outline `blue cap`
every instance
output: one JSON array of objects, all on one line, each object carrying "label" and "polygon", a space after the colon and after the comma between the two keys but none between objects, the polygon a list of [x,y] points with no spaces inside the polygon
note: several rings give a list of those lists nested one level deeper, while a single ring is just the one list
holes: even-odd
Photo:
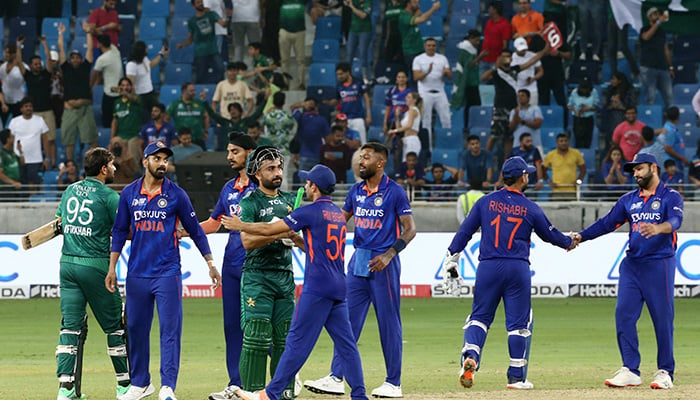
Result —
[{"label": "blue cap", "polygon": [[160,142],[155,142],[150,144],[145,148],[144,153],[144,158],[146,158],[158,152],[162,152],[166,153],[169,157],[173,156],[173,153],[171,149],[167,147],[164,143]]},{"label": "blue cap", "polygon": [[536,168],[527,164],[523,158],[519,156],[515,156],[507,159],[504,163],[502,169],[502,173],[504,178],[517,178],[523,175],[533,173],[536,171]]},{"label": "blue cap", "polygon": [[635,155],[634,159],[630,162],[625,163],[623,168],[625,172],[633,172],[634,167],[640,164],[645,163],[655,164],[658,165],[656,158],[652,154],[646,153],[639,153]]},{"label": "blue cap", "polygon": [[336,183],[336,179],[335,175],[331,169],[324,165],[317,164],[309,171],[304,171],[302,170],[298,172],[299,178],[303,180],[303,181],[308,180],[324,191],[331,191]]}]

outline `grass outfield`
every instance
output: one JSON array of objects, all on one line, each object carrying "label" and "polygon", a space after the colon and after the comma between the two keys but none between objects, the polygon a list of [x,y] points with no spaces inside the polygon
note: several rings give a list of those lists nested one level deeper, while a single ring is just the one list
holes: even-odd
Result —
[{"label": "grass outfield", "polygon": [[[676,388],[662,393],[647,388],[655,368],[656,347],[650,320],[645,310],[639,323],[643,386],[638,388],[607,389],[602,382],[620,367],[620,359],[615,339],[614,317],[614,299],[534,299],[535,322],[529,378],[535,385],[535,391],[514,393],[505,389],[508,360],[503,312],[499,310],[485,347],[482,366],[475,379],[475,386],[469,390],[462,389],[457,379],[459,353],[462,345],[462,325],[470,305],[469,299],[403,299],[402,304],[404,336],[403,391],[406,399],[465,399],[468,393],[477,394],[479,399],[604,398],[624,399],[659,398],[697,398],[700,387],[700,356],[696,342],[700,336],[700,320],[697,316],[698,301],[690,299],[676,299]],[[1,336],[3,345],[0,349],[0,399],[53,399],[57,391],[54,354],[60,320],[59,301],[52,299],[0,301]],[[224,363],[224,345],[220,299],[189,299],[184,302],[185,314],[180,375],[176,393],[180,400],[206,399],[209,392],[221,390],[227,381]],[[91,315],[84,365],[83,391],[92,399],[114,399],[114,375],[106,353],[106,338]],[[360,342],[367,392],[383,382],[385,371],[374,315],[370,315]],[[301,372],[302,379],[316,379],[328,373],[332,346],[325,332]],[[155,386],[159,384],[159,357],[157,321],[151,337],[151,371]],[[314,395],[304,389],[302,397],[308,399],[338,399],[338,397]]]}]

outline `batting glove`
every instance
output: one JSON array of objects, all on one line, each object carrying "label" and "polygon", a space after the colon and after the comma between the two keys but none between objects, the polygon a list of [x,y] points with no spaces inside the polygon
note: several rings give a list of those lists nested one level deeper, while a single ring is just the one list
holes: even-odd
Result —
[{"label": "batting glove", "polygon": [[446,293],[458,297],[460,294],[461,278],[458,271],[458,261],[460,257],[460,253],[450,254],[448,249],[443,264],[443,287]]}]

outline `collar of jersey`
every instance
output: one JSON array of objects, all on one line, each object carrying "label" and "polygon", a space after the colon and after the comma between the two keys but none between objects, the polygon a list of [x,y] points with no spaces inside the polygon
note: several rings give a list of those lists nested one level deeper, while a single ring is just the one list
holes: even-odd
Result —
[{"label": "collar of jersey", "polygon": [[370,191],[367,185],[367,181],[364,181],[362,188],[362,189],[366,191],[368,196],[378,192],[380,188],[382,188],[387,184],[389,179],[387,175],[383,175],[383,176],[375,191]]},{"label": "collar of jersey", "polygon": [[352,78],[353,77],[350,77],[349,82],[348,84],[348,82],[344,82],[343,85],[345,87],[350,87],[354,82]]},{"label": "collar of jersey", "polygon": [[248,184],[245,186],[243,186],[239,185],[240,180],[240,176],[236,178],[234,184],[234,189],[235,189],[239,191],[239,193],[244,191],[246,188],[251,186],[252,182],[251,180],[248,180]]},{"label": "collar of jersey", "polygon": [[650,198],[654,196],[658,193],[661,193],[665,187],[664,183],[660,181],[659,184],[654,192],[653,192],[648,196],[644,196],[641,188],[638,189],[639,193],[638,197],[639,197],[643,198],[645,202]]},{"label": "collar of jersey", "polygon": [[522,192],[516,189],[514,189],[506,186],[505,185],[504,190],[514,193],[516,193],[522,195]]},{"label": "collar of jersey", "polygon": [[140,194],[143,195],[147,196],[149,202],[151,200],[156,196],[162,194],[163,188],[164,183],[165,185],[165,178],[158,189],[154,193],[150,193],[145,190],[143,186],[144,180],[145,179],[141,178],[140,188]]}]

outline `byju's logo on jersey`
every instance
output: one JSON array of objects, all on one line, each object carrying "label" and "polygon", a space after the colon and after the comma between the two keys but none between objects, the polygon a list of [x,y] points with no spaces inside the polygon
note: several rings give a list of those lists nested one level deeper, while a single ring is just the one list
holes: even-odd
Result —
[{"label": "byju's logo on jersey", "polygon": [[132,207],[138,207],[142,206],[146,204],[147,200],[146,198],[134,198],[132,201]]}]

